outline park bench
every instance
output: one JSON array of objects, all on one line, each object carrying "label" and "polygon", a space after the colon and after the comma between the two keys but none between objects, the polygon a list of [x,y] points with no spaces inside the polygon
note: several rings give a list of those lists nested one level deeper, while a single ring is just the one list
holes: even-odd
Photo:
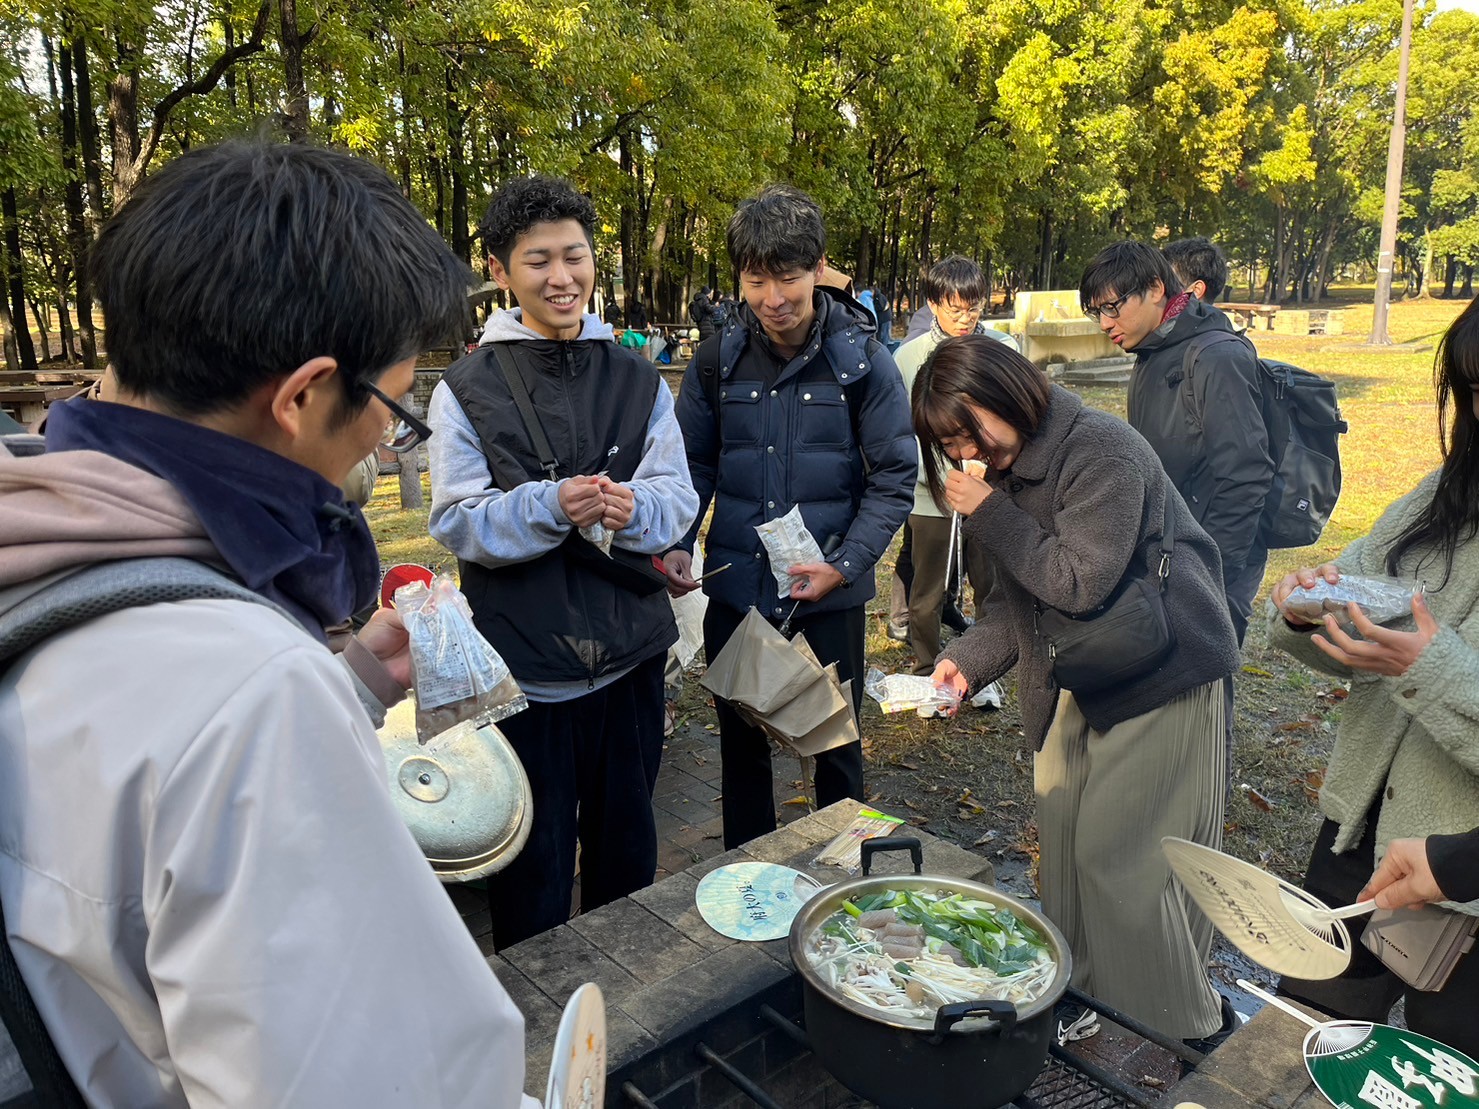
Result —
[{"label": "park bench", "polygon": [[1250,330],[1274,330],[1274,317],[1280,312],[1280,305],[1260,303],[1224,303],[1216,306],[1232,317],[1237,326]]}]

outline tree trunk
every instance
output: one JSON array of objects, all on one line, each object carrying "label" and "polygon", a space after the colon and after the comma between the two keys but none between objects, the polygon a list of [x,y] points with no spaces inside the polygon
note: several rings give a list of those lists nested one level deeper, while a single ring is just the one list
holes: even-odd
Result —
[{"label": "tree trunk", "polygon": [[52,362],[52,355],[50,341],[50,323],[43,303],[33,298],[28,298],[31,314],[36,323],[41,349],[41,362]]},{"label": "tree trunk", "polygon": [[33,373],[37,368],[36,354],[27,322],[24,281],[24,262],[20,244],[18,206],[15,192],[13,186],[0,194],[0,211],[3,215],[10,316],[16,343],[19,368]]},{"label": "tree trunk", "polygon": [[[400,504],[402,510],[423,508],[425,503],[420,476],[420,468],[424,447],[419,445],[412,450],[399,455],[399,476],[398,480]],[[414,397],[414,393],[408,392],[400,398],[399,404],[414,414],[421,415],[421,410]]]},{"label": "tree trunk", "polygon": [[620,233],[624,302],[624,319],[631,320],[633,308],[640,298],[641,260],[637,238],[637,220],[634,169],[631,138],[624,130],[619,139],[619,164],[626,192],[622,199],[620,217]]},{"label": "tree trunk", "polygon": [[64,264],[59,269],[58,291],[56,303],[63,359],[70,364],[81,361],[77,348],[76,334],[72,321],[65,292],[69,275]]},{"label": "tree trunk", "polygon": [[280,23],[280,49],[282,58],[286,104],[281,118],[284,131],[291,142],[306,142],[309,134],[309,103],[304,76],[302,41],[296,13],[296,0],[278,0]]},{"label": "tree trunk", "polygon": [[412,184],[411,161],[412,134],[410,100],[407,89],[404,42],[397,39],[396,50],[400,82],[399,87],[401,106],[401,138],[398,144],[397,167],[403,196],[409,201],[412,196]]},{"label": "tree trunk", "polygon": [[0,333],[3,333],[3,346],[5,369],[10,372],[17,372],[21,370],[15,329],[12,320],[7,296],[0,296]]},{"label": "tree trunk", "polygon": [[99,131],[95,114],[86,40],[79,34],[72,42],[73,61],[76,73],[76,112],[88,206],[91,223],[88,232],[89,241],[94,241],[106,216],[101,163]]},{"label": "tree trunk", "polygon": [[1052,288],[1054,223],[1052,212],[1045,208],[1040,218],[1040,237],[1037,282],[1038,289],[1047,290]]},{"label": "tree trunk", "polygon": [[[67,223],[67,236],[75,284],[78,330],[81,340],[81,360],[84,367],[94,369],[97,361],[96,336],[93,322],[90,270],[91,237],[85,222],[84,203],[77,156],[78,136],[76,99],[73,80],[74,59],[70,48],[63,43],[59,52],[62,99],[61,121],[63,166],[67,176],[64,198]],[[64,332],[70,328],[64,316]],[[64,344],[70,344],[64,334]]]},{"label": "tree trunk", "polygon": [[[233,67],[226,74],[224,79],[227,92],[228,103],[234,114],[238,106],[236,86],[236,76]],[[235,47],[235,32],[229,17],[223,17],[221,21],[222,25],[224,46],[228,52]]]},{"label": "tree trunk", "polygon": [[139,78],[136,50],[120,42],[118,71],[109,83],[109,113],[112,135],[113,179],[113,205],[115,212],[124,206],[139,182],[142,168],[138,160],[141,149],[138,118],[138,94]]},{"label": "tree trunk", "polygon": [[[465,263],[470,264],[471,244],[468,215],[469,200],[466,179],[462,168],[466,158],[464,126],[466,118],[456,98],[456,75],[451,64],[444,70],[446,126],[448,141],[447,169],[451,177],[451,187],[450,240],[455,254]],[[460,55],[455,55],[454,62],[460,62]]]},{"label": "tree trunk", "polygon": [[1449,253],[1446,257],[1446,271],[1445,286],[1443,297],[1447,299],[1453,296],[1458,267],[1456,256]]},{"label": "tree trunk", "polygon": [[1462,299],[1469,299],[1473,297],[1473,283],[1475,264],[1466,264],[1463,284],[1459,294]]}]

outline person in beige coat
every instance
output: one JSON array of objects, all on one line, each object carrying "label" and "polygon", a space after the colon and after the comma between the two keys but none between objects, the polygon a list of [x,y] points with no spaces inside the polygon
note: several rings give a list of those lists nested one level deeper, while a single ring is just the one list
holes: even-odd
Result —
[{"label": "person in beige coat", "polygon": [[[1455,321],[1439,347],[1436,378],[1441,432],[1451,419],[1451,431],[1442,444],[1445,463],[1381,515],[1369,534],[1354,542],[1330,564],[1298,570],[1281,580],[1272,592],[1271,643],[1314,668],[1351,683],[1319,802],[1325,821],[1316,839],[1304,887],[1332,906],[1354,903],[1392,840],[1466,832],[1479,823],[1479,493],[1479,303],[1476,299]],[[1442,992],[1403,990],[1403,984],[1359,944],[1344,976],[1329,983],[1284,980],[1282,990],[1336,1016],[1380,1022],[1405,991],[1408,1027],[1474,1055],[1479,1053],[1479,1024],[1472,1009],[1479,992],[1479,957],[1465,956]],[[1333,583],[1346,575],[1396,576],[1421,589],[1410,617],[1379,627],[1355,609],[1353,635],[1330,616],[1314,625],[1288,609],[1289,594],[1320,579]],[[1479,901],[1448,907],[1475,915]]]}]

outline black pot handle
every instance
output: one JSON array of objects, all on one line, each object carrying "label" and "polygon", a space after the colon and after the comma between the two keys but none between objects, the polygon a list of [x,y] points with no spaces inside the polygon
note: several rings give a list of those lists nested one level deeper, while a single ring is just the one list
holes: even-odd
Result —
[{"label": "black pot handle", "polygon": [[869,874],[873,855],[882,851],[908,850],[914,866],[914,872],[917,876],[922,873],[922,850],[921,841],[914,837],[900,836],[902,837],[883,837],[871,838],[863,841],[860,849],[862,873],[865,877]]},{"label": "black pot handle", "polygon": [[933,1036],[929,1039],[932,1044],[939,1044],[951,1028],[962,1020],[981,1015],[988,1015],[996,1020],[999,1030],[1004,1033],[1011,1031],[1017,1023],[1018,1015],[1016,1007],[1010,1002],[1002,1000],[978,1000],[941,1006],[937,1011]]}]

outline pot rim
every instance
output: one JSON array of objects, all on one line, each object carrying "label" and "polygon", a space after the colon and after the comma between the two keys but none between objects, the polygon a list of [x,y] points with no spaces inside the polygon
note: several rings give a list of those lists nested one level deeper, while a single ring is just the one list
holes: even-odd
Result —
[{"label": "pot rim", "polygon": [[[805,982],[834,1005],[876,1023],[908,1031],[933,1034],[933,1018],[893,1018],[849,998],[823,981],[804,951],[805,939],[847,899],[889,889],[945,890],[987,900],[1011,911],[1046,937],[1055,959],[1056,971],[1046,990],[1034,1001],[1017,1012],[1019,1025],[1052,1010],[1069,986],[1073,968],[1071,952],[1064,936],[1048,918],[1013,896],[986,884],[950,876],[914,873],[875,875],[853,878],[826,888],[810,898],[793,920],[787,941],[792,963]],[[977,1032],[997,1027],[997,1022],[988,1018],[974,1018],[955,1025],[950,1032]]]}]

